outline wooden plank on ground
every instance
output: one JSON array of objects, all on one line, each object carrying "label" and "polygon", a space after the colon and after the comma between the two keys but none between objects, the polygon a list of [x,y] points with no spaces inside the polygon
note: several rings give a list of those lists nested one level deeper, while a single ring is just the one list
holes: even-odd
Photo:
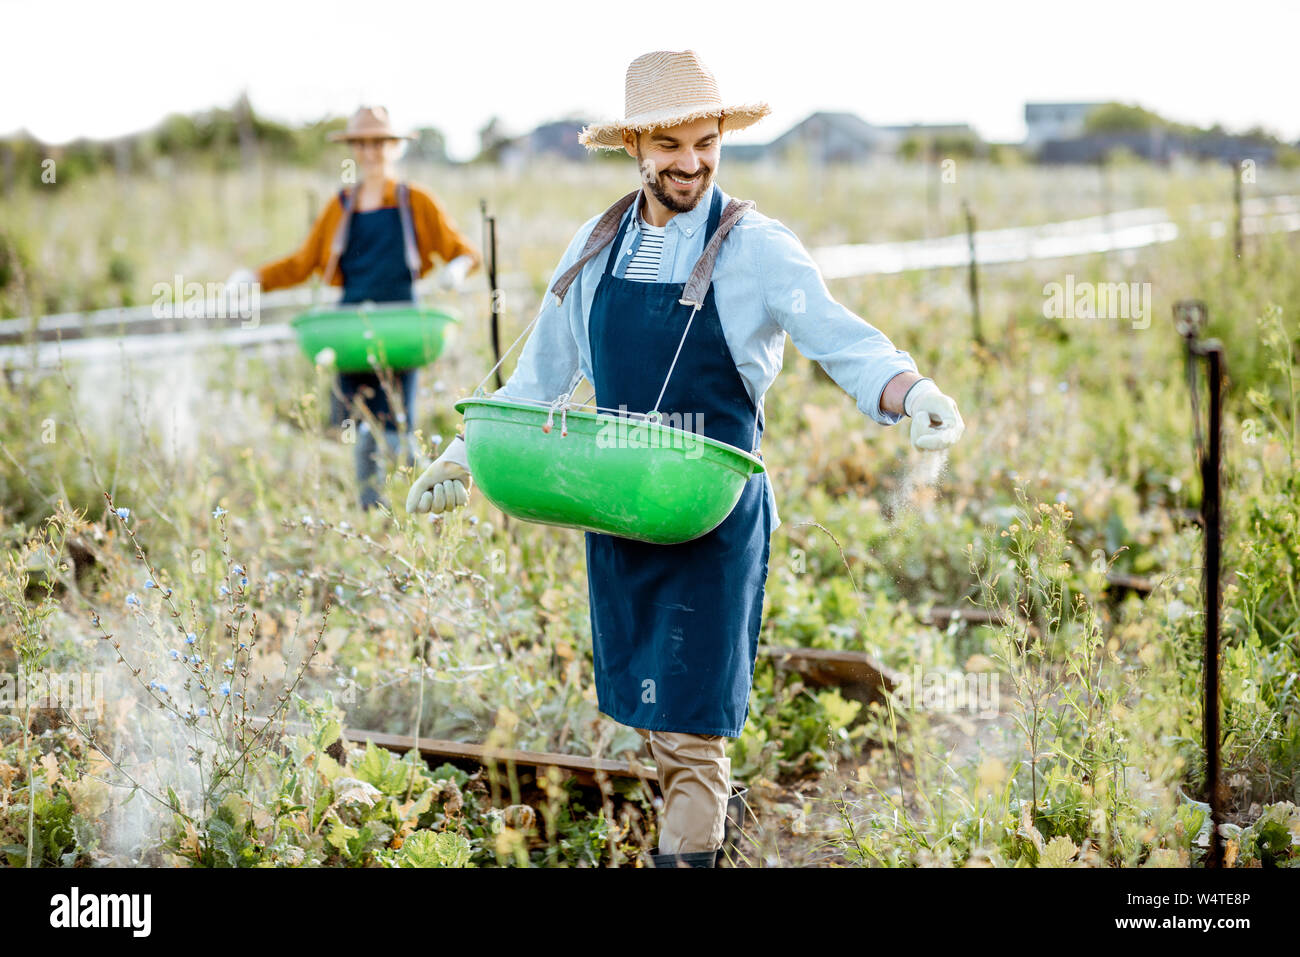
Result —
[{"label": "wooden plank on ground", "polygon": [[878,697],[884,688],[893,689],[901,679],[900,674],[864,652],[798,647],[777,647],[764,645],[759,648],[760,653],[771,657],[778,665],[798,672],[813,684],[821,686],[835,686],[860,689]]},{"label": "wooden plank on ground", "polygon": [[[368,741],[387,750],[403,753],[415,748],[427,762],[472,762],[479,765],[492,763],[542,771],[554,766],[567,776],[573,775],[583,786],[596,786],[598,774],[610,778],[630,778],[643,779],[658,785],[657,768],[624,761],[594,758],[585,756],[513,749],[492,748],[483,744],[422,737],[418,739],[405,735],[359,729],[345,729],[342,737],[350,743],[363,744]],[[285,724],[285,731],[294,734],[308,734],[310,729],[301,724],[290,722]],[[259,728],[265,725],[265,718],[253,718],[253,724]]]},{"label": "wooden plank on ground", "polygon": [[483,765],[491,763],[509,764],[541,770],[551,766],[576,777],[582,784],[595,785],[598,773],[615,778],[639,778],[657,782],[657,770],[653,767],[633,766],[630,762],[556,753],[496,748],[481,744],[420,737],[416,740],[409,736],[349,728],[343,733],[346,739],[355,743],[371,741],[376,745],[390,750],[404,752],[415,746],[426,759],[467,760]]}]

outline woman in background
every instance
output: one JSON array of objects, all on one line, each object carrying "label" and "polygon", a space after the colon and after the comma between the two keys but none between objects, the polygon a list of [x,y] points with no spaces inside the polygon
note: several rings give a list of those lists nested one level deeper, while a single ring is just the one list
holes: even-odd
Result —
[{"label": "woman in background", "polygon": [[[335,194],[317,219],[304,245],[290,256],[263,265],[255,271],[238,270],[229,283],[258,281],[263,292],[295,285],[322,271],[325,283],[343,288],[341,304],[415,302],[414,278],[425,275],[433,268],[435,255],[447,265],[437,279],[442,290],[454,289],[481,259],[430,192],[396,181],[395,165],[410,137],[396,134],[383,107],[362,107],[352,116],[343,132],[331,134],[331,139],[346,141],[353,151],[360,182]],[[375,372],[339,373],[331,423],[341,424],[345,412],[358,426],[355,461],[362,509],[379,504],[384,471],[378,444],[362,407],[381,425],[387,446],[396,460],[411,462],[410,450],[402,448],[414,425],[417,369],[395,370],[400,393],[400,409],[391,409],[389,393]],[[409,242],[403,219],[411,226],[413,243]]]}]

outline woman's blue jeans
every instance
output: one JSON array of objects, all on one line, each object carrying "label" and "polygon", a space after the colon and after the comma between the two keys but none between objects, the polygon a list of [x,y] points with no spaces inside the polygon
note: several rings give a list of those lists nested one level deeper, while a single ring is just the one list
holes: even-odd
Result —
[{"label": "woman's blue jeans", "polygon": [[[404,417],[394,415],[379,377],[373,373],[342,373],[339,377],[339,391],[343,397],[341,403],[337,395],[332,397],[332,422],[340,425],[346,416],[352,416],[356,429],[355,470],[360,492],[360,505],[367,510],[381,501],[380,493],[387,474],[388,461],[392,460],[394,467],[413,463],[413,455],[408,441],[414,424],[417,369],[411,369],[394,373],[401,392],[401,404]],[[369,421],[357,407],[362,404],[375,417],[383,433],[384,439],[382,447]]]}]

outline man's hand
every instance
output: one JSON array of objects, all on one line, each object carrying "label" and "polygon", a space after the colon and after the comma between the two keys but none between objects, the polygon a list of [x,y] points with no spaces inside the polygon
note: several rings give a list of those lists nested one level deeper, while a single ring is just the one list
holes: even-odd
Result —
[{"label": "man's hand", "polygon": [[928,451],[946,449],[956,443],[963,433],[965,426],[954,400],[944,394],[928,379],[922,379],[909,389],[904,404],[906,414],[912,417],[911,440],[916,448]]},{"label": "man's hand", "polygon": [[428,467],[416,480],[411,487],[406,500],[407,513],[441,513],[467,504],[472,481],[465,457],[463,440],[457,437],[443,454]]}]

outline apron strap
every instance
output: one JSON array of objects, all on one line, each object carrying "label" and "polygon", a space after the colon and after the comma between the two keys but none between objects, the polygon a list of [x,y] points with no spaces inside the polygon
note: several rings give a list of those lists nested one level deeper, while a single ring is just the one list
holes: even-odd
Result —
[{"label": "apron strap", "polygon": [[[750,209],[755,207],[755,202],[732,199],[726,207],[716,228],[695,266],[684,288],[680,304],[693,307],[654,406],[653,413],[657,414],[662,400],[691,327],[696,313],[702,308],[710,285],[713,271],[720,246],[732,227]],[[755,428],[755,439],[757,435],[757,415],[756,411]]]},{"label": "apron strap", "polygon": [[406,263],[411,273],[413,283],[419,280],[420,258],[413,227],[411,206],[408,186],[404,183],[398,183],[396,193],[402,230]]},{"label": "apron strap", "polygon": [[589,237],[579,258],[557,280],[549,291],[557,297],[557,303],[561,304],[570,287],[586,264],[591,259],[605,246],[610,243],[618,232],[622,217],[635,201],[640,191],[639,187],[620,199],[608,209],[597,223]]},{"label": "apron strap", "polygon": [[329,258],[323,276],[322,284],[328,286],[337,268],[338,262],[346,248],[351,218],[361,184],[355,184],[351,192],[341,190],[339,196],[343,210],[341,218],[334,235]]},{"label": "apron strap", "polygon": [[716,229],[695,266],[686,284],[680,304],[698,308],[702,305],[710,284],[713,271],[721,244],[732,227],[756,204],[752,201],[743,201],[732,198],[729,202]]}]

